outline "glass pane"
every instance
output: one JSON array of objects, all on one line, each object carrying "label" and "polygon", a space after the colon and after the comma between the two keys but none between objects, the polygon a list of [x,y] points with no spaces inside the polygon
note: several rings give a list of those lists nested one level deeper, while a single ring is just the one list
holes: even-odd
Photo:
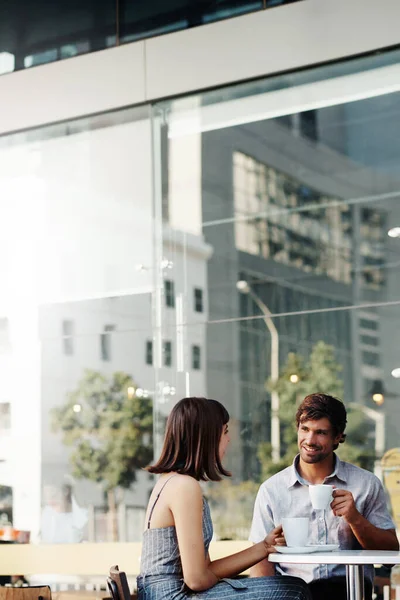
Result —
[{"label": "glass pane", "polygon": [[9,519],[16,530],[29,531],[33,542],[66,543],[85,541],[138,541],[151,480],[141,469],[153,458],[153,403],[155,374],[152,360],[145,360],[152,340],[153,248],[153,216],[151,174],[151,131],[148,109],[139,108],[116,112],[4,137],[0,141],[0,270],[3,284],[0,302],[0,420],[3,432],[0,447],[0,485],[11,489],[12,497]]},{"label": "glass pane", "polygon": [[11,71],[45,63],[92,51],[99,50],[107,47],[107,37],[116,35],[116,0],[60,0],[52,4],[44,0],[36,0],[32,3],[28,0],[19,0],[18,2],[2,3],[0,7],[0,74]]},{"label": "glass pane", "polygon": [[[148,475],[140,470],[141,463],[126,445],[139,433],[142,439],[141,450],[147,463],[153,458],[152,437],[152,392],[154,385],[154,375],[152,366],[145,365],[143,353],[146,346],[146,337],[151,329],[150,293],[43,306],[40,310],[41,359],[43,372],[41,379],[42,423],[41,455],[42,499],[38,540],[42,543],[61,543],[125,541],[140,541],[145,508],[151,483]],[[63,356],[59,338],[54,335],[58,325],[65,316],[75,324],[74,353],[67,358]],[[115,329],[107,334],[106,357],[103,338],[104,323],[112,317]],[[138,390],[144,389],[150,391],[144,398]],[[107,493],[107,487],[111,482],[116,489]],[[133,423],[142,414],[140,424]],[[137,470],[126,467],[136,464]],[[117,442],[125,438],[125,445]],[[102,452],[108,453],[108,460]]]},{"label": "glass pane", "polygon": [[[400,203],[398,107],[400,92],[397,76],[400,54],[394,52],[294,74],[290,74],[158,104],[154,111],[168,122],[168,128],[159,131],[167,140],[155,160],[161,161],[159,203],[164,202],[164,246],[169,250],[164,258],[174,264],[173,276],[183,327],[178,328],[177,352],[184,356],[181,369],[175,367],[177,378],[186,375],[186,392],[217,398],[226,404],[233,421],[231,464],[236,482],[242,482],[234,494],[239,504],[226,510],[224,494],[216,492],[214,510],[223,514],[239,513],[240,494],[275,471],[279,455],[287,465],[293,460],[295,444],[293,422],[296,404],[309,392],[322,391],[343,397],[350,413],[348,442],[340,450],[341,455],[384,476],[377,462],[385,451],[397,446],[395,431],[400,430],[396,401],[400,396],[395,330],[400,328]],[[204,282],[204,313],[193,312],[192,277]],[[250,515],[245,522],[236,523],[234,532],[221,522],[216,535],[246,537]],[[173,317],[164,306],[162,328],[173,328]],[[195,346],[200,346],[200,370],[195,365]],[[196,343],[202,327],[204,339]]]}]

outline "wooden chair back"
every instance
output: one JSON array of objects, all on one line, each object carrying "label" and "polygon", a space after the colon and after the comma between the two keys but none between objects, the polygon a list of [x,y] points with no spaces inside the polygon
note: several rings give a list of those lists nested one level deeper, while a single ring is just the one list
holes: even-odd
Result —
[{"label": "wooden chair back", "polygon": [[20,587],[0,586],[0,600],[51,600],[51,590],[49,586],[34,586]]},{"label": "wooden chair back", "polygon": [[107,579],[107,585],[113,600],[131,600],[131,596],[127,579],[125,572],[119,570],[118,565],[115,565],[110,568],[109,576]]}]

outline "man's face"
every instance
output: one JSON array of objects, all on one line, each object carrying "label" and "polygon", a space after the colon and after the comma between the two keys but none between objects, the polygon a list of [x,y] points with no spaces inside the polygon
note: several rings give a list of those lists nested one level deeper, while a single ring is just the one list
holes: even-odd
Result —
[{"label": "man's face", "polygon": [[335,445],[338,444],[341,438],[341,434],[334,436],[331,424],[328,418],[323,418],[318,420],[310,420],[299,423],[298,431],[298,445],[301,459],[306,463],[313,464],[321,462],[332,454]]}]

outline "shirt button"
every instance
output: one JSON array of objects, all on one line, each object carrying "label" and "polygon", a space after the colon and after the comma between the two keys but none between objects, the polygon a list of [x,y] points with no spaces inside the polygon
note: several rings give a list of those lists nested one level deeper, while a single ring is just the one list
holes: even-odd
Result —
[{"label": "shirt button", "polygon": [[319,519],[320,522],[323,522],[324,520],[321,516]]}]

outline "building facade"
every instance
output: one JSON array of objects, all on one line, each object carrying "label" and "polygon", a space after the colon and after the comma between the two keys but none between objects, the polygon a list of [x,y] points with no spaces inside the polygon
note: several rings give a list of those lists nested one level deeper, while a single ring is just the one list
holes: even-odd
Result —
[{"label": "building facade", "polygon": [[[186,394],[220,398],[231,412],[233,439],[229,462],[236,482],[260,479],[258,446],[271,437],[271,396],[264,386],[272,367],[271,337],[255,299],[238,291],[237,282],[245,280],[272,316],[279,338],[279,369],[292,351],[307,357],[318,340],[332,346],[341,371],[345,402],[373,409],[371,445],[378,440],[375,425],[385,416],[384,440],[374,445],[378,453],[396,446],[400,427],[398,361],[400,205],[398,106],[399,101],[398,2],[386,0],[377,8],[373,0],[338,1],[332,6],[313,0],[290,2],[242,2],[153,4],[134,13],[117,2],[58,3],[50,10],[44,2],[30,3],[31,20],[9,9],[0,20],[0,223],[0,266],[3,284],[0,306],[2,453],[0,484],[13,499],[8,515],[16,528],[29,530],[39,538],[45,486],[71,484],[80,509],[103,511],[103,485],[72,480],[68,450],[51,428],[51,408],[62,405],[88,368],[108,376],[117,370],[127,372],[154,401],[153,416],[161,424],[175,401]],[[143,475],[124,497],[126,505],[138,510],[124,539],[137,537],[151,481]],[[82,537],[104,541],[103,533],[92,526]],[[156,455],[162,434],[156,426],[154,438]]]}]

